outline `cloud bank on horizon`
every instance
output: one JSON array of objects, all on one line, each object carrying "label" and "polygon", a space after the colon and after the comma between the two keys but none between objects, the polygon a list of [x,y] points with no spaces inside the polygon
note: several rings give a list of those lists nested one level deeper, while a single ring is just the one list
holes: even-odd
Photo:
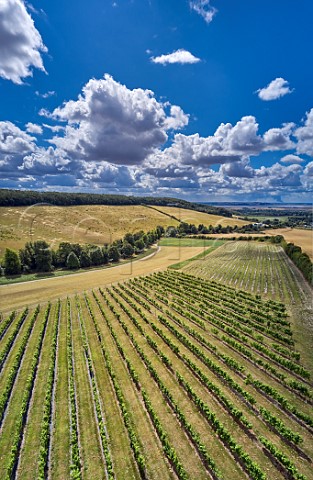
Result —
[{"label": "cloud bank on horizon", "polygon": [[[212,135],[201,133],[208,128],[196,118],[202,113],[185,107],[185,97],[180,95],[178,84],[168,91],[176,100],[172,103],[169,96],[140,85],[149,83],[148,69],[152,68],[162,83],[167,81],[158,71],[159,65],[170,65],[181,69],[178,75],[183,77],[185,69],[193,69],[190,77],[200,98],[205,95],[205,78],[199,70],[213,67],[203,52],[197,57],[185,48],[174,48],[171,53],[151,57],[141,72],[145,79],[141,83],[141,75],[129,79],[129,87],[109,73],[89,78],[78,91],[75,85],[70,99],[59,102],[59,85],[47,79],[54,67],[42,59],[48,50],[43,41],[44,36],[35,25],[32,14],[36,17],[36,4],[30,8],[20,0],[1,0],[0,5],[0,74],[3,89],[23,89],[36,105],[36,112],[26,110],[19,119],[20,105],[15,105],[14,118],[0,121],[0,186],[4,188],[19,188],[65,190],[85,190],[144,195],[170,195],[204,201],[226,199],[265,200],[287,198],[296,201],[309,201],[313,184],[313,105],[308,104],[293,120],[287,110],[285,119],[277,123],[261,110],[262,104],[289,96],[294,90],[285,78],[277,77],[265,86],[242,95],[251,96],[251,109],[255,108],[262,118],[260,123],[254,111],[236,116],[234,111],[230,116],[236,120],[216,122],[210,118]],[[208,0],[186,1],[185,15],[199,14],[199,28],[210,29],[218,10]],[[212,91],[213,96],[219,94],[222,87],[217,83]],[[253,91],[257,91],[259,106],[253,106]],[[33,80],[25,84],[26,79],[34,75]],[[195,131],[197,123],[202,127]]]}]

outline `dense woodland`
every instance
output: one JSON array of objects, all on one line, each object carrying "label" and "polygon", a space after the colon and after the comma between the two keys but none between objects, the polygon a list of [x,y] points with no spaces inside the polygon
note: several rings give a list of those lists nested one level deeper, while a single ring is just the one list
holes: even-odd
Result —
[{"label": "dense woodland", "polygon": [[233,213],[222,207],[215,207],[193,203],[181,199],[166,197],[139,197],[122,195],[83,193],[51,192],[40,192],[28,190],[27,191],[19,190],[0,189],[0,206],[28,206],[40,203],[44,203],[59,206],[96,205],[110,205],[114,206],[125,205],[142,205],[165,206],[173,206],[227,217],[231,217]]}]

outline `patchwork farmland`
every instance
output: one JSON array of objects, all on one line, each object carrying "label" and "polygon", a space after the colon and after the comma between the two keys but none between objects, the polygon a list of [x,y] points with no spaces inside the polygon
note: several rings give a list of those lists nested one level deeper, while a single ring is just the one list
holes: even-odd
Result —
[{"label": "patchwork farmland", "polygon": [[[168,270],[79,294],[73,297],[42,306],[9,313],[0,321],[0,429],[0,478],[35,479],[208,479],[311,479],[313,446],[312,387],[310,373],[305,366],[294,342],[293,331],[284,304],[218,283],[184,273]],[[212,253],[212,257],[226,247],[222,246]]]}]

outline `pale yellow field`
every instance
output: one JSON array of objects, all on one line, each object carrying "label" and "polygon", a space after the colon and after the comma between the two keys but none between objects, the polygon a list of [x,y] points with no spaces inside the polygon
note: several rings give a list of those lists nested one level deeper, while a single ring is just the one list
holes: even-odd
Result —
[{"label": "pale yellow field", "polygon": [[27,241],[46,240],[52,247],[56,247],[60,242],[65,241],[83,244],[87,243],[101,245],[123,237],[128,232],[133,233],[140,230],[147,231],[161,225],[165,227],[171,225],[177,225],[178,222],[152,209],[142,206],[105,206],[99,205],[63,207],[40,205],[36,205],[29,207],[0,207],[0,258],[6,247],[17,249],[22,248]]},{"label": "pale yellow field", "polygon": [[176,207],[171,207],[155,206],[158,210],[170,215],[174,216],[181,221],[188,223],[195,224],[197,227],[199,224],[203,224],[206,226],[212,225],[213,227],[219,224],[223,226],[242,226],[248,224],[249,222],[237,219],[238,218],[231,218],[199,212],[191,210],[183,209]]},{"label": "pale yellow field", "polygon": [[131,278],[135,276],[143,275],[165,269],[170,265],[190,258],[202,252],[203,247],[182,247],[179,249],[176,247],[161,247],[159,251],[154,255],[140,260],[110,268],[80,273],[62,277],[57,277],[16,284],[6,285],[0,286],[0,311],[3,312],[29,305],[46,302],[72,295],[79,292]]},{"label": "pale yellow field", "polygon": [[286,241],[294,243],[302,248],[303,252],[307,253],[313,261],[313,231],[311,230],[298,229],[294,228],[295,229],[289,228],[283,228],[281,229],[266,230],[265,234],[272,235],[283,235]]},{"label": "pale yellow field", "polygon": [[[128,232],[133,233],[140,230],[148,231],[155,228],[159,225],[166,227],[171,225],[176,226],[178,221],[152,208],[144,206],[110,206],[98,205],[63,207],[43,205],[38,204],[30,207],[0,207],[0,259],[4,252],[5,248],[12,248],[17,250],[25,245],[27,241],[46,240],[52,248],[56,248],[60,242],[65,241],[73,243],[102,245],[110,243],[114,240],[121,238]],[[211,225],[242,225],[246,222],[235,219],[206,214],[199,212],[171,207],[157,207],[158,210],[189,223]]]}]

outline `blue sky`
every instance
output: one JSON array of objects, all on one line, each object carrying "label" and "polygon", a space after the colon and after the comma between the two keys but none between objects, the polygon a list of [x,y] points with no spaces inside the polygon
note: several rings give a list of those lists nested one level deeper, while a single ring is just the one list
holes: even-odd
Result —
[{"label": "blue sky", "polygon": [[313,153],[313,65],[311,60],[313,4],[312,0],[223,0],[101,0],[54,2],[42,1],[2,0],[0,8],[0,188],[14,188],[173,196],[199,201],[265,201],[310,202],[312,197]]}]

